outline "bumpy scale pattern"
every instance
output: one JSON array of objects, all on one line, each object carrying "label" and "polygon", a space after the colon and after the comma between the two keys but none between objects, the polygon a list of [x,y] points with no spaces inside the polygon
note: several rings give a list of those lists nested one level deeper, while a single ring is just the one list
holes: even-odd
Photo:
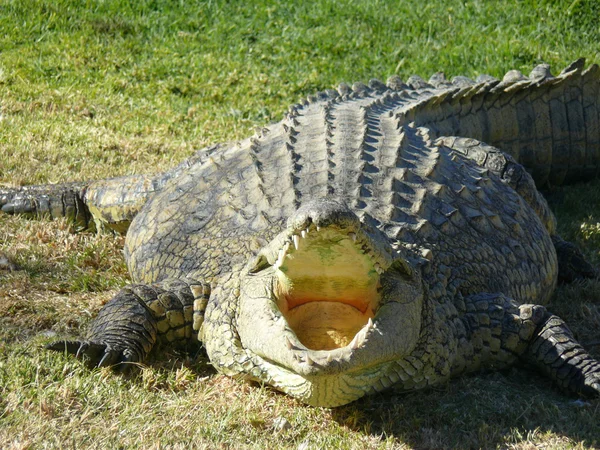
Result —
[{"label": "bumpy scale pattern", "polygon": [[[236,359],[246,360],[235,331],[235,318],[240,275],[250,256],[284,228],[286,219],[307,199],[332,197],[345,201],[364,221],[381,228],[394,243],[426,255],[425,281],[428,286],[433,323],[452,322],[467,310],[459,299],[482,293],[504,293],[520,303],[544,303],[554,288],[557,268],[554,248],[543,224],[524,199],[492,172],[461,153],[432,143],[428,130],[407,122],[407,113],[432,99],[432,90],[404,87],[398,92],[374,81],[370,87],[360,84],[322,93],[292,108],[284,121],[263,129],[252,138],[210,156],[182,173],[164,192],[152,198],[133,223],[125,246],[130,270],[135,280],[148,283],[183,275],[213,285],[201,336],[214,362],[222,361],[224,371],[235,372]],[[456,331],[450,330],[424,341],[432,343],[429,353],[454,357],[451,343],[455,341]]]}]

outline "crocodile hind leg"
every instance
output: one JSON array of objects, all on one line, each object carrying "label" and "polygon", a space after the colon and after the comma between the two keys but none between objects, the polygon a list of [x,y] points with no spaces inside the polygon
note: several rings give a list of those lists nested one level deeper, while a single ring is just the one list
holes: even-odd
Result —
[{"label": "crocodile hind leg", "polygon": [[536,188],[534,180],[522,165],[518,163],[509,155],[494,147],[474,139],[450,136],[452,137],[440,137],[435,143],[450,148],[465,157],[474,161],[483,168],[488,170],[499,177],[522,197],[536,213],[552,237],[558,260],[558,282],[563,283],[568,283],[578,279],[591,278],[598,278],[599,273],[585,258],[579,249],[573,244],[562,239],[556,232],[556,220],[545,199]]},{"label": "crocodile hind leg", "polygon": [[85,201],[86,184],[77,182],[51,185],[37,185],[12,188],[0,188],[0,210],[5,213],[22,215],[35,218],[47,218],[51,219],[65,217],[73,221],[77,228],[84,229],[94,228],[94,222]]},{"label": "crocodile hind leg", "polygon": [[157,343],[184,346],[197,341],[197,334],[192,326],[203,314],[210,291],[208,285],[189,280],[169,279],[153,285],[136,284],[125,287],[103,307],[90,326],[85,339],[70,341],[59,341],[49,344],[46,348],[50,350],[63,351],[85,359],[91,367],[118,366],[122,370],[126,370],[130,364],[143,362]]},{"label": "crocodile hind leg", "polygon": [[530,304],[520,305],[504,295],[484,293],[470,296],[464,300],[467,312],[461,319],[462,326],[455,327],[459,332],[459,342],[458,353],[452,370],[453,374],[489,367],[506,367],[519,360],[532,364],[556,382],[561,388],[580,395],[589,396],[600,396],[600,362],[591,357],[575,339],[563,320],[547,311],[543,306]]},{"label": "crocodile hind leg", "polygon": [[526,353],[521,357],[527,362],[532,363],[557,383],[562,389],[585,396],[598,396],[600,392],[600,362],[591,357],[574,338],[571,332],[563,320],[556,316],[551,314],[541,307],[537,311],[529,305],[524,305],[524,311],[539,316],[535,321],[540,323]]},{"label": "crocodile hind leg", "polygon": [[22,215],[33,218],[47,218],[52,219],[65,217],[74,222],[76,228],[81,230],[110,229],[124,235],[132,220],[153,193],[161,189],[168,179],[167,175],[152,177],[144,175],[133,175],[117,178],[81,183],[70,183],[26,186],[14,188],[0,188],[0,210],[5,213]]},{"label": "crocodile hind leg", "polygon": [[578,279],[591,278],[599,278],[598,270],[589,263],[579,249],[572,243],[564,240],[558,235],[553,235],[552,238],[557,255],[559,267],[558,278],[559,283],[569,283]]}]

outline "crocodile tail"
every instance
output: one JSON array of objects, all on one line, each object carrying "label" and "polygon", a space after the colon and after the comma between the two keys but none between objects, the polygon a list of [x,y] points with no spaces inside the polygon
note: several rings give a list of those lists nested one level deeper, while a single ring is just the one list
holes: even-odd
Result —
[{"label": "crocodile tail", "polygon": [[0,188],[0,210],[5,213],[22,215],[36,219],[43,218],[55,219],[64,217],[70,220],[78,230],[95,230],[99,228],[106,228],[121,233],[126,232],[132,219],[146,202],[151,194],[161,189],[170,177],[171,172],[154,176],[136,175],[89,182],[79,182]]},{"label": "crocodile tail", "polygon": [[98,228],[109,229],[125,235],[131,222],[153,193],[159,191],[164,184],[164,173],[157,176],[135,175],[91,182],[85,191],[84,200]]},{"label": "crocodile tail", "polygon": [[433,76],[428,85],[433,94],[403,111],[407,122],[413,122],[418,126],[429,128],[433,137],[456,136],[470,137],[497,147],[510,154],[530,171],[538,187],[549,184],[558,185],[595,178],[600,173],[600,69],[596,64],[584,69],[585,59],[578,59],[556,76],[551,75],[548,64],[537,66],[528,77],[513,69],[500,81],[484,75],[474,82],[461,76],[440,86],[439,76]]},{"label": "crocodile tail", "polygon": [[99,228],[106,228],[125,234],[131,221],[152,194],[164,184],[164,174],[154,177],[138,175],[88,182],[79,182],[0,188],[0,210],[5,213],[22,215],[36,219],[43,218],[55,219],[64,217],[70,220],[78,230],[95,230]]}]

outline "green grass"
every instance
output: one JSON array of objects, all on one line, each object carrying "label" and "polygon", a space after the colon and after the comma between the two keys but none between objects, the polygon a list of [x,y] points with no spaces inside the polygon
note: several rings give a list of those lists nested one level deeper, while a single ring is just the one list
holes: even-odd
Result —
[{"label": "green grass", "polygon": [[[599,5],[593,0],[499,2],[469,1],[392,2],[374,1],[257,2],[93,1],[0,1],[0,186],[90,179],[165,170],[207,144],[247,137],[254,127],[279,119],[288,105],[313,92],[347,82],[399,75],[404,79],[415,73],[425,77],[441,69],[449,76],[489,73],[498,77],[513,67],[527,73],[539,62],[550,62],[556,72],[581,55],[600,63]],[[127,448],[178,446],[289,448],[444,448],[587,448],[600,446],[600,405],[597,400],[581,403],[556,391],[546,379],[521,369],[462,378],[427,392],[374,396],[339,409],[309,408],[266,388],[225,378],[206,368],[205,360],[169,352],[133,378],[118,377],[105,370],[88,371],[72,360],[40,349],[55,334],[79,335],[94,314],[128,279],[121,255],[122,238],[104,234],[72,234],[65,222],[44,223],[0,215],[0,248],[24,269],[17,272],[0,272],[0,448],[78,447]],[[600,182],[554,190],[549,197],[559,219],[561,234],[580,245],[592,261],[600,264]],[[588,283],[560,288],[550,308],[563,316],[599,358],[600,283]],[[275,423],[283,416],[291,426],[280,430]]]}]

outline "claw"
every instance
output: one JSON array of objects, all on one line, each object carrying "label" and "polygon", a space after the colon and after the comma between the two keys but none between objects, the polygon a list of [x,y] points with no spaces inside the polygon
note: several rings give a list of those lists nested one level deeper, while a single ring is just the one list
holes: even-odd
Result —
[{"label": "claw", "polygon": [[86,342],[81,342],[79,347],[75,355],[76,358],[79,359],[83,357],[86,353],[87,350],[89,346]]},{"label": "claw", "polygon": [[57,341],[44,346],[48,350],[66,352],[73,355],[78,359],[85,359],[87,365],[93,367],[98,366],[97,362],[105,359],[105,355],[111,351],[107,349],[107,345],[101,343],[82,341],[64,341]]},{"label": "claw", "polygon": [[141,356],[132,348],[118,346],[116,348],[107,343],[100,341],[100,342],[81,340],[83,341],[71,341],[63,340],[50,343],[45,346],[46,350],[65,352],[75,356],[76,358],[84,360],[85,365],[91,369],[99,367],[106,367],[111,366],[117,372],[124,373],[141,361]]},{"label": "claw", "polygon": [[114,365],[118,362],[117,359],[118,354],[115,350],[107,349],[106,351],[96,366],[99,367],[106,367]]},{"label": "claw", "polygon": [[123,374],[127,372],[138,362],[138,358],[133,354],[125,350],[121,359],[120,363],[115,367],[115,371]]},{"label": "claw", "polygon": [[49,344],[45,345],[45,349],[53,351],[64,352],[71,354],[76,354],[80,347],[81,343],[77,341],[56,341]]}]

